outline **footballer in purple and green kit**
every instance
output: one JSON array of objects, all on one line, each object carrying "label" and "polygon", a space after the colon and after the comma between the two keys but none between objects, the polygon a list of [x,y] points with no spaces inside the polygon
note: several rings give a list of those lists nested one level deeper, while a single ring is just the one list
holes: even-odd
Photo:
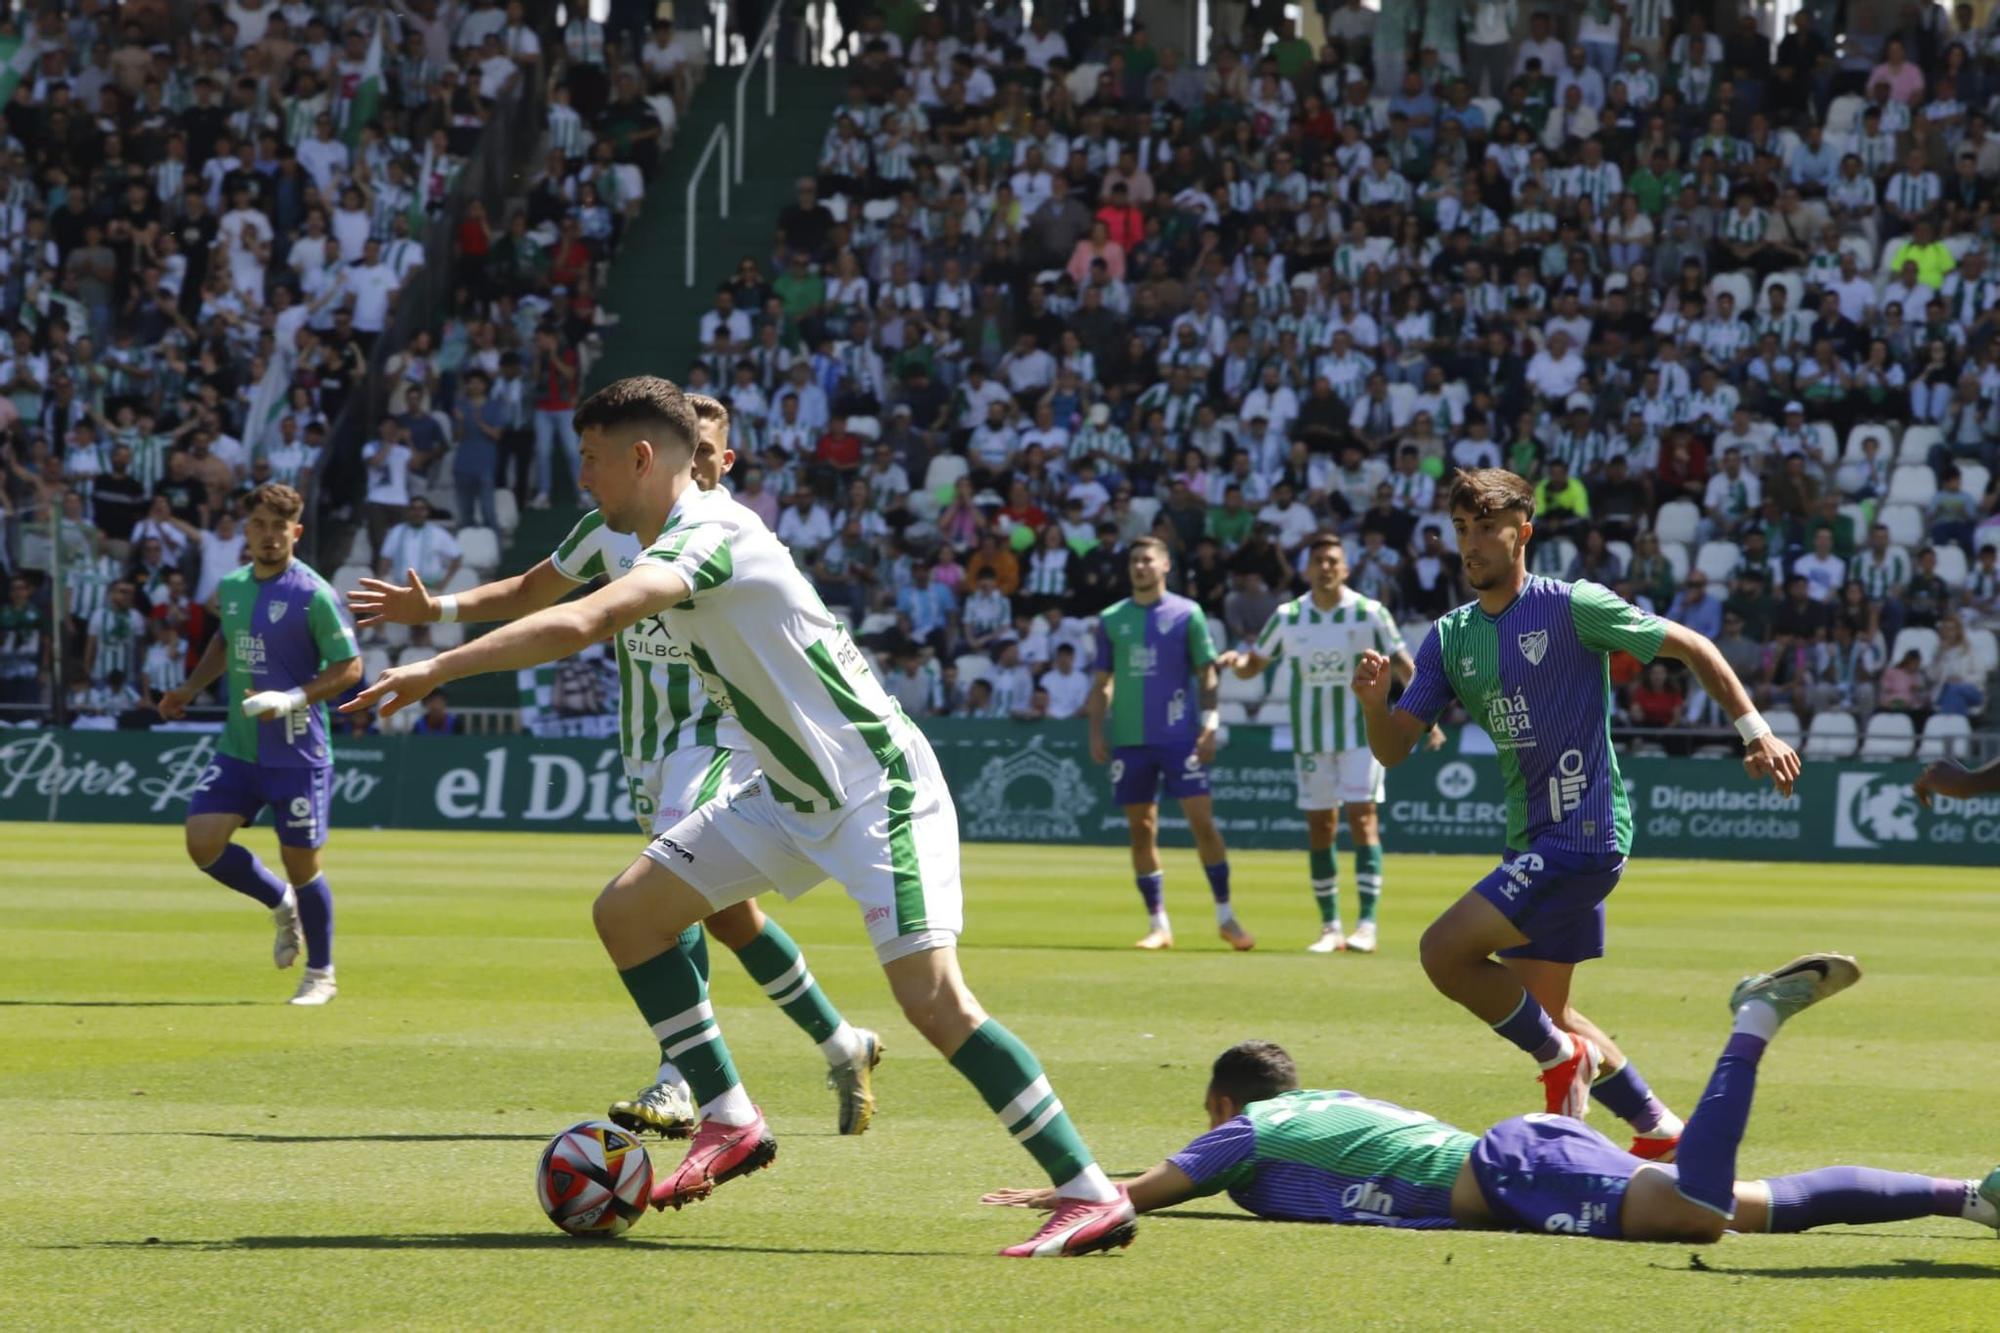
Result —
[{"label": "footballer in purple and green kit", "polygon": [[1536,1061],[1547,1113],[1581,1117],[1596,1099],[1633,1128],[1635,1155],[1661,1162],[1675,1159],[1683,1127],[1606,1032],[1578,1010],[1571,995],[1575,966],[1605,953],[1605,900],[1619,882],[1632,844],[1632,815],[1609,729],[1615,703],[1608,659],[1621,651],[1645,663],[1664,656],[1679,661],[1734,720],[1745,742],[1744,767],[1753,778],[1770,778],[1788,795],[1799,771],[1799,757],[1759,718],[1749,695],[1713,643],[1692,630],[1657,618],[1596,583],[1555,581],[1526,572],[1536,504],[1529,481],[1504,468],[1459,472],[1447,501],[1465,578],[1477,597],[1438,619],[1417,652],[1413,679],[1391,707],[1387,657],[1365,652],[1356,667],[1353,692],[1363,705],[1370,747],[1385,766],[1399,764],[1454,699],[1494,742],[1504,784],[1507,822],[1502,862],[1432,924],[1421,943],[1422,962],[1434,985]]},{"label": "footballer in purple and green kit", "polygon": [[[276,923],[273,963],[287,969],[304,953],[307,968],[291,1004],[320,1006],[335,996],[332,894],[320,867],[320,849],[326,841],[333,782],[325,703],[360,680],[361,664],[355,633],[328,584],[294,556],[304,499],[291,487],[267,483],[248,497],[244,527],[247,564],[222,577],[217,590],[221,627],[184,683],[162,695],[157,708],[168,721],[182,717],[193,700],[223,677],[225,722],[218,748],[190,797],[185,843],[192,862],[211,878],[267,907]],[[270,808],[285,872],[278,877],[233,836]]]},{"label": "footballer in purple and green kit", "polygon": [[1255,941],[1237,920],[1231,903],[1227,851],[1213,816],[1207,767],[1218,735],[1219,652],[1211,638],[1207,618],[1198,603],[1165,590],[1172,559],[1163,541],[1143,536],[1132,543],[1127,564],[1133,595],[1106,609],[1099,617],[1092,687],[1087,708],[1094,760],[1109,763],[1114,801],[1124,810],[1130,833],[1134,878],[1149,917],[1149,931],[1134,946],[1146,951],[1172,948],[1173,936],[1165,905],[1164,873],[1158,853],[1157,807],[1162,792],[1177,801],[1193,836],[1215,906],[1218,934],[1237,951],[1252,949]]}]

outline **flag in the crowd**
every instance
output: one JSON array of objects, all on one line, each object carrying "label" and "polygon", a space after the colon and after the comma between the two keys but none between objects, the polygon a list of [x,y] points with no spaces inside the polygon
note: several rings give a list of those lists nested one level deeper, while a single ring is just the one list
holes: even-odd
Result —
[{"label": "flag in the crowd", "polygon": [[18,36],[0,36],[0,105],[7,103],[20,82],[33,67],[39,51],[38,43],[24,40]]},{"label": "flag in the crowd", "polygon": [[295,354],[291,349],[280,349],[271,357],[264,374],[253,390],[245,414],[243,442],[254,454],[264,452],[278,436],[277,420],[285,411]]},{"label": "flag in the crowd", "polygon": [[383,98],[383,36],[382,23],[379,16],[364,59],[360,78],[349,102],[344,136],[349,149],[358,146],[362,128],[376,120]]}]

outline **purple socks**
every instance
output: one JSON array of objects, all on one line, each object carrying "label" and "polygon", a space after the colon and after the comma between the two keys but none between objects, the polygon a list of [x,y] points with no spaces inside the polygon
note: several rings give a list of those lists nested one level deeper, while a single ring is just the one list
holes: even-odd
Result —
[{"label": "purple socks", "polygon": [[1771,1195],[1769,1231],[1790,1234],[1829,1224],[1860,1224],[1905,1220],[1930,1216],[1959,1217],[1965,1214],[1967,1182],[1863,1167],[1835,1166],[1766,1180]]},{"label": "purple socks", "polygon": [[306,964],[309,968],[322,969],[332,965],[333,911],[332,895],[323,874],[294,889],[301,928],[306,942]]},{"label": "purple socks", "polygon": [[1732,1033],[1707,1086],[1682,1135],[1676,1160],[1680,1192],[1684,1197],[1727,1218],[1733,1217],[1736,1154],[1745,1130],[1755,1090],[1757,1066],[1768,1043],[1765,1039],[1742,1031]]},{"label": "purple socks", "polygon": [[1632,1128],[1636,1133],[1645,1134],[1657,1129],[1668,1114],[1667,1108],[1655,1095],[1629,1059],[1619,1070],[1597,1081],[1591,1088],[1591,1096]]},{"label": "purple socks", "polygon": [[1561,1036],[1543,1008],[1533,996],[1523,989],[1520,1004],[1508,1018],[1491,1025],[1494,1031],[1527,1053],[1540,1064],[1546,1065],[1560,1056],[1562,1049]]},{"label": "purple socks", "polygon": [[1152,873],[1137,875],[1135,881],[1145,906],[1149,914],[1157,915],[1163,911],[1163,896],[1164,874],[1156,871]]},{"label": "purple socks", "polygon": [[254,899],[267,908],[274,909],[282,902],[285,892],[285,884],[270,873],[254,854],[240,844],[231,842],[217,859],[203,868],[204,872],[225,886]]},{"label": "purple socks", "polygon": [[1204,868],[1214,902],[1218,904],[1228,904],[1230,900],[1230,872],[1229,863],[1225,860]]}]

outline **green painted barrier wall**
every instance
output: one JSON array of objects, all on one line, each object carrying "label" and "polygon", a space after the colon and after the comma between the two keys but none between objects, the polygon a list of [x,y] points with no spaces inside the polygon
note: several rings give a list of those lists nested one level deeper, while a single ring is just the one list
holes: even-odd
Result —
[{"label": "green painted barrier wall", "polygon": [[[1800,861],[1835,860],[2000,865],[2000,796],[1920,808],[1908,791],[1916,764],[1809,763],[1796,795],[1786,799],[1726,760],[1632,758],[1625,763],[1638,856]],[[617,753],[602,741],[496,737],[384,737],[338,742],[333,827],[511,829],[623,832],[633,827]],[[1103,769],[1091,763],[1082,725],[944,721],[927,724],[969,840],[1123,844],[1124,826]],[[195,732],[0,732],[0,820],[178,823],[214,749],[215,735]],[[1390,774],[1383,822],[1388,850],[1498,855],[1504,824],[1500,778],[1493,758],[1447,750],[1414,756]],[[1233,847],[1298,849],[1305,836],[1282,731],[1237,726],[1220,754],[1212,774],[1217,815]],[[1161,819],[1169,841],[1187,843],[1185,826],[1170,805]]]}]

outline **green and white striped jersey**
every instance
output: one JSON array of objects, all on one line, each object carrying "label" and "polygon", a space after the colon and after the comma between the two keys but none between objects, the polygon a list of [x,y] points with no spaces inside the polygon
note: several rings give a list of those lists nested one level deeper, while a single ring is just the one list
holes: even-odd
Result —
[{"label": "green and white striped jersey", "polygon": [[1304,754],[1331,754],[1368,746],[1363,713],[1349,686],[1359,654],[1370,649],[1392,657],[1407,651],[1395,619],[1383,604],[1345,587],[1333,609],[1318,608],[1310,594],[1283,604],[1273,613],[1254,646],[1257,653],[1269,659],[1288,679],[1294,751]]},{"label": "green and white striped jersey", "polygon": [[[688,747],[705,746],[744,751],[750,748],[740,729],[707,695],[682,643],[669,633],[665,616],[655,614],[621,630],[615,642],[619,683],[619,737],[622,756],[634,762],[651,762]],[[644,549],[637,536],[612,532],[594,510],[578,522],[550,558],[555,570],[579,584],[600,576],[619,577],[630,570]]]},{"label": "green and white striped jersey", "polygon": [[665,613],[677,641],[685,645],[711,700],[740,724],[774,797],[808,813],[832,810],[878,787],[885,775],[907,779],[906,753],[923,744],[922,736],[885,691],[842,624],[828,610],[787,551],[757,516],[725,493],[689,490],[675,506],[660,534],[640,559],[668,565],[688,582],[689,598]]}]

